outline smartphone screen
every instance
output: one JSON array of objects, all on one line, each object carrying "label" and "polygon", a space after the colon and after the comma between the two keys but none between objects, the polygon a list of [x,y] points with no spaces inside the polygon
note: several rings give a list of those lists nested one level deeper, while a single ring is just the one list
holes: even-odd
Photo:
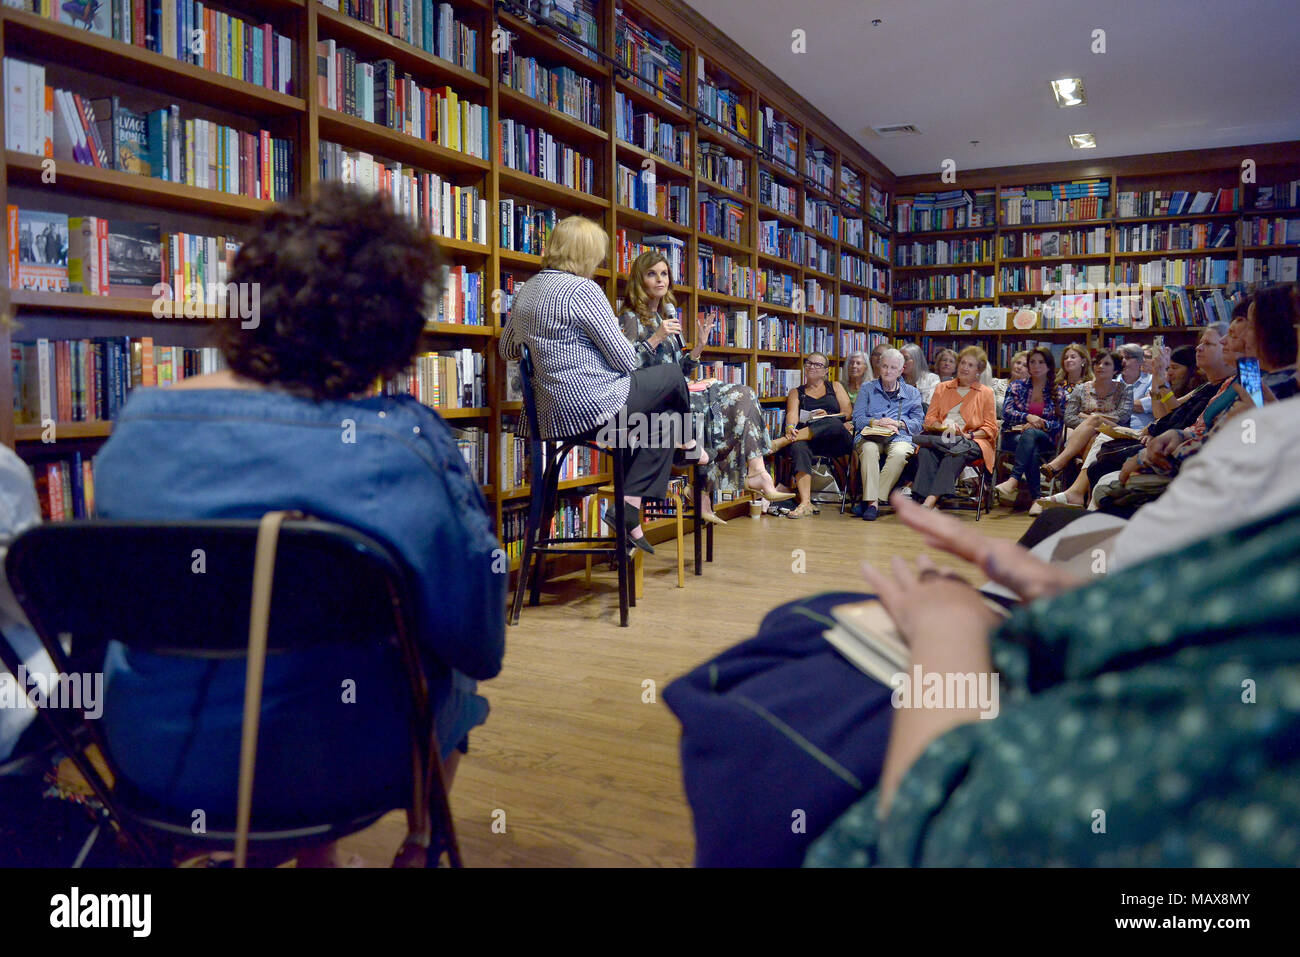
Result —
[{"label": "smartphone screen", "polygon": [[1237,360],[1239,382],[1251,397],[1256,407],[1262,407],[1264,403],[1263,398],[1259,363],[1257,358],[1248,358],[1244,357]]}]

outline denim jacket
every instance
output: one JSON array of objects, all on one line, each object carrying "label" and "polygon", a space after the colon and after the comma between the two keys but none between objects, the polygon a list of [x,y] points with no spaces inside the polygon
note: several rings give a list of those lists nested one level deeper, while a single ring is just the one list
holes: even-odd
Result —
[{"label": "denim jacket", "polygon": [[[133,391],[95,463],[97,511],[102,518],[162,520],[256,518],[270,510],[291,509],[353,527],[390,545],[411,569],[419,624],[417,635],[445,754],[486,716],[486,701],[474,695],[474,679],[489,679],[500,671],[504,650],[504,599],[507,577],[482,495],[444,422],[410,396],[319,402],[270,391],[145,389]],[[205,720],[233,723],[236,733],[244,665],[200,676],[185,661],[132,651],[112,642],[105,668],[107,693],[126,704],[122,728],[139,747],[146,734],[179,734],[199,719],[188,710],[204,700],[225,702]],[[264,693],[269,706],[301,694],[330,668],[369,673],[373,651],[347,646],[325,656],[309,652],[275,655],[266,662]],[[406,746],[372,740],[372,749]]]}]

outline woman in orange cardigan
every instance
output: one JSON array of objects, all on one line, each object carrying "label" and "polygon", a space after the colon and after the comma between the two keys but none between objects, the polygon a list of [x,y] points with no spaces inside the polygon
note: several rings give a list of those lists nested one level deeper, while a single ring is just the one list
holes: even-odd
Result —
[{"label": "woman in orange cardigan", "polygon": [[952,493],[957,479],[965,465],[981,455],[986,468],[992,473],[998,427],[995,415],[995,398],[993,390],[977,381],[989,362],[983,348],[973,345],[963,349],[959,356],[956,378],[935,385],[924,423],[924,434],[916,437],[918,468],[912,487],[913,497],[924,497],[923,507],[934,508],[940,496]]}]

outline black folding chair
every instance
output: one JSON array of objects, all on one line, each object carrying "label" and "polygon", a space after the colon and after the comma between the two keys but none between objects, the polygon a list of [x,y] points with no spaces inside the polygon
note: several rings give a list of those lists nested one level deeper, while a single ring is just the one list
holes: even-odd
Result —
[{"label": "black folding chair", "polygon": [[[32,528],[12,543],[5,565],[13,591],[60,675],[101,670],[107,642],[115,639],[131,650],[192,659],[247,659],[258,520],[159,522],[97,520],[53,523]],[[288,518],[280,529],[270,601],[266,652],[310,652],[328,645],[372,646],[376,654],[399,655],[406,680],[375,692],[409,715],[411,765],[408,839],[399,853],[409,860],[427,850],[426,865],[435,866],[445,850],[452,866],[462,865],[447,799],[434,717],[416,643],[415,605],[408,567],[386,546],[352,528],[307,518]],[[161,806],[140,792],[122,772],[97,725],[80,707],[40,708],[40,712],[131,851],[144,863],[163,867],[175,862],[177,850],[208,852],[232,849],[236,836],[234,819],[208,819],[202,833],[195,833],[190,811]],[[328,816],[304,812],[301,821],[259,827],[255,776],[248,846],[265,852],[265,857],[330,843],[369,825],[394,807],[357,807]],[[0,637],[0,659],[15,674],[20,663],[10,645]],[[101,754],[108,774],[100,774],[86,752],[93,743]],[[364,773],[364,769],[347,768],[340,773]]]},{"label": "black folding chair", "polygon": [[[539,605],[545,555],[604,555],[616,564],[618,575],[620,626],[627,627],[629,606],[635,606],[635,590],[632,586],[632,567],[627,553],[628,537],[619,510],[624,499],[625,456],[621,436],[611,448],[597,443],[600,427],[577,437],[543,437],[538,425],[533,380],[534,369],[529,349],[523,346],[520,367],[524,407],[531,440],[531,464],[529,509],[523,541],[523,549],[509,620],[512,625],[518,624],[525,588],[529,591],[529,606]],[[611,537],[592,536],[565,538],[549,535],[557,503],[560,464],[575,446],[592,449],[611,458],[614,512],[612,522],[615,534]]]}]

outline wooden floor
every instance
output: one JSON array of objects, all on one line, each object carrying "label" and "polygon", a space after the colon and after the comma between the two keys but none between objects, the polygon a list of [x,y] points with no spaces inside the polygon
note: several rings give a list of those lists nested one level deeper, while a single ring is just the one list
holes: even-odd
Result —
[{"label": "wooden floor", "polygon": [[[617,593],[614,573],[600,570],[588,588],[580,573],[547,584],[539,607],[524,607],[518,627],[508,628],[504,671],[479,687],[492,706],[488,722],[471,734],[471,752],[462,759],[450,799],[466,866],[691,866],[694,846],[690,812],[683,793],[678,753],[679,725],[659,695],[665,685],[713,655],[755,634],[761,618],[775,605],[827,589],[866,590],[857,566],[863,559],[883,567],[895,553],[911,557],[925,550],[942,566],[961,569],[974,584],[984,577],[956,560],[921,545],[919,537],[887,512],[869,524],[824,505],[821,515],[795,521],[768,517],[754,520],[741,513],[715,532],[715,560],[699,579],[688,573],[685,589],[677,589],[673,543],[665,541],[646,562],[645,596],[631,612],[628,628],[617,626]],[[386,866],[405,834],[405,815],[396,811],[342,845],[372,866]],[[972,512],[953,512],[983,534],[1018,539],[1031,520],[1000,508],[975,525]],[[648,683],[653,681],[654,703],[643,702]],[[804,573],[793,572],[803,550]]]}]

